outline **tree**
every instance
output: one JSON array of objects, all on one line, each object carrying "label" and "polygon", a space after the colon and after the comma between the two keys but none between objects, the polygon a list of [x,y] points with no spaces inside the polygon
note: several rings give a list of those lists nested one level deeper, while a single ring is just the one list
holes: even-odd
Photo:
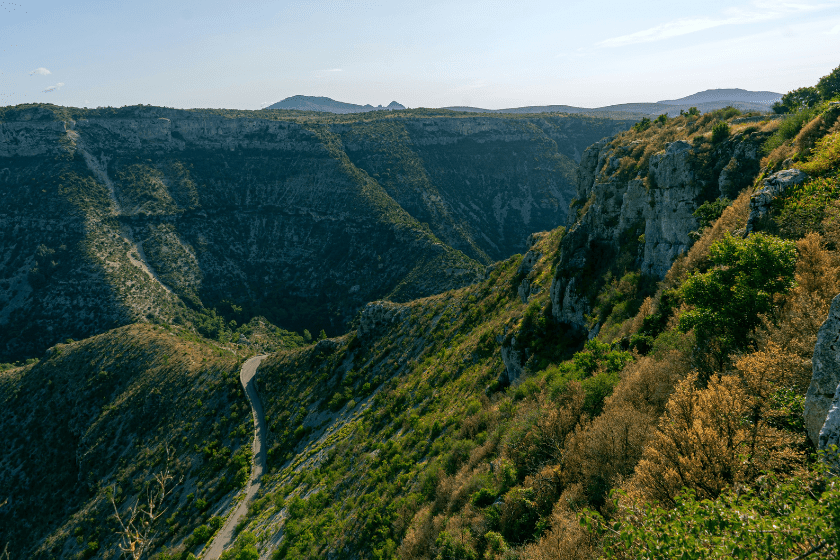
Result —
[{"label": "tree", "polygon": [[840,65],[829,74],[820,79],[816,87],[822,100],[828,100],[840,94]]},{"label": "tree", "polygon": [[781,101],[773,105],[774,112],[782,114],[785,113],[794,113],[802,109],[812,107],[818,103],[821,99],[820,93],[816,87],[803,87],[789,92],[783,96]]},{"label": "tree", "polygon": [[166,461],[163,471],[155,475],[153,482],[148,485],[145,503],[141,504],[139,497],[127,510],[124,514],[120,514],[115,501],[113,489],[109,492],[109,497],[115,512],[120,528],[117,532],[121,538],[120,549],[124,555],[134,560],[139,560],[150,550],[150,546],[157,534],[154,528],[157,520],[163,516],[167,509],[161,506],[174,489],[168,486],[174,477],[170,472],[171,447],[166,446]]},{"label": "tree", "polygon": [[776,295],[786,293],[793,287],[796,262],[796,244],[769,235],[754,233],[744,240],[728,235],[710,247],[711,271],[696,272],[685,281],[681,288],[684,301],[694,307],[680,317],[679,328],[685,332],[694,328],[699,346],[716,358],[718,367],[722,367],[729,353],[736,349],[745,349],[753,345],[753,332],[761,321],[761,316],[770,313],[774,305]]}]

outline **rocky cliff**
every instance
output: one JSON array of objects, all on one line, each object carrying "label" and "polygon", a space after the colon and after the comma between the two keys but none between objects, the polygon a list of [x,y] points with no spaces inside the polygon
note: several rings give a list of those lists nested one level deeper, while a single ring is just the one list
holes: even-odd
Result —
[{"label": "rocky cliff", "polygon": [[1,278],[0,361],[34,355],[58,341],[86,336],[134,320],[175,320],[187,308],[244,309],[236,319],[262,314],[283,327],[339,330],[364,302],[384,297],[401,302],[475,281],[488,263],[525,249],[527,234],[562,224],[573,187],[575,160],[588,144],[627,126],[629,122],[563,116],[523,117],[454,115],[448,112],[408,111],[399,113],[319,117],[293,112],[182,111],[149,106],[89,111],[46,106],[5,109],[0,116],[0,179],[7,202],[0,211]]},{"label": "rocky cliff", "polygon": [[610,277],[619,278],[629,271],[638,271],[644,276],[659,280],[663,278],[675,259],[693,244],[691,233],[699,228],[694,212],[701,204],[725,197],[733,197],[753,180],[759,168],[759,146],[767,135],[749,129],[722,142],[712,144],[699,125],[693,133],[684,126],[681,134],[674,131],[645,140],[621,136],[600,141],[586,150],[581,160],[576,198],[572,204],[556,274],[551,286],[552,311],[556,319],[594,333],[604,318],[593,312],[595,297]]}]

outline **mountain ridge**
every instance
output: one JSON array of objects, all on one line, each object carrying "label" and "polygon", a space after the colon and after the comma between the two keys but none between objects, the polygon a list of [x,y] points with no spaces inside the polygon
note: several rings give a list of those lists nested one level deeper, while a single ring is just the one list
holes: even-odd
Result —
[{"label": "mountain ridge", "polygon": [[318,96],[312,96],[296,95],[284,99],[268,106],[266,109],[279,109],[309,111],[326,112],[341,114],[361,113],[375,111],[394,111],[407,109],[406,107],[394,101],[383,107],[382,105],[374,106],[369,104],[361,105],[337,101],[328,97]]}]

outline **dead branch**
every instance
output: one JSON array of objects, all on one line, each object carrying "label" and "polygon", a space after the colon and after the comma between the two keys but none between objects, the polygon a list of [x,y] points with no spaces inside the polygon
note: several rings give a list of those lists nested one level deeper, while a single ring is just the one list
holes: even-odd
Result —
[{"label": "dead branch", "polygon": [[146,493],[146,499],[142,505],[139,496],[122,516],[115,502],[113,490],[109,496],[120,528],[117,532],[121,536],[120,549],[124,555],[134,560],[140,560],[147,551],[157,535],[154,528],[158,519],[165,514],[167,508],[162,507],[163,503],[172,492],[175,486],[166,488],[174,477],[170,472],[171,449],[167,444],[166,449],[167,456],[163,471],[154,475],[154,481],[147,486]]}]

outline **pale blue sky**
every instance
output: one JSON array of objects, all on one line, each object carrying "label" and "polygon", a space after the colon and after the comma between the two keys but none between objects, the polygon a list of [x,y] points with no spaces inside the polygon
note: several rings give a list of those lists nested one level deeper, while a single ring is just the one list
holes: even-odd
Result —
[{"label": "pale blue sky", "polygon": [[202,0],[133,2],[18,0],[14,3],[0,1],[0,106],[33,101],[79,106],[147,104],[181,107],[220,107],[254,109],[295,94],[322,95],[347,102],[381,104],[395,100],[411,107],[467,105],[495,108],[551,104],[565,104],[589,107],[681,97],[704,89],[735,87],[782,92],[815,82],[840,64],[840,0],[782,2],[770,0],[684,2],[666,1],[512,2],[303,1],[271,2]]}]

